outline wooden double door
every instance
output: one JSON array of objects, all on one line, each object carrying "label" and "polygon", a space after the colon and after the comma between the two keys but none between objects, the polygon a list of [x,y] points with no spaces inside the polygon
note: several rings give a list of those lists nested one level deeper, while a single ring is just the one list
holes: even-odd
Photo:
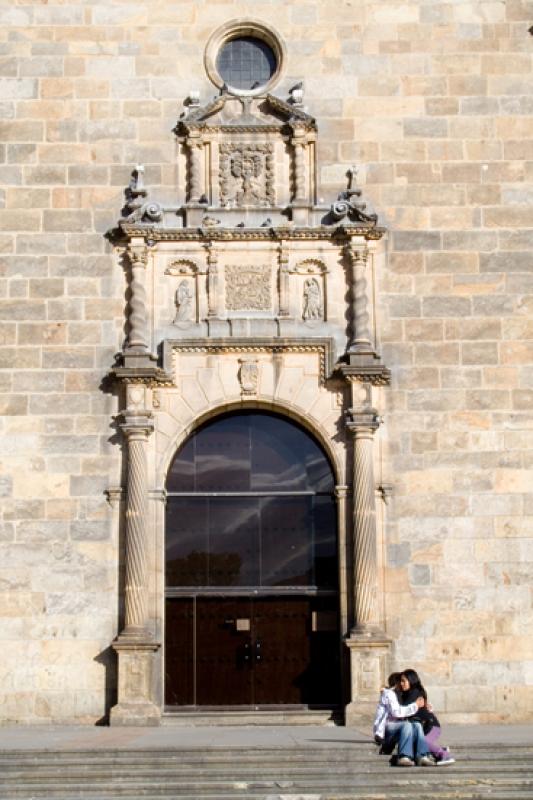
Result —
[{"label": "wooden double door", "polygon": [[165,706],[253,707],[298,705],[331,707],[340,702],[339,628],[335,596],[239,596],[167,597],[166,605]]}]

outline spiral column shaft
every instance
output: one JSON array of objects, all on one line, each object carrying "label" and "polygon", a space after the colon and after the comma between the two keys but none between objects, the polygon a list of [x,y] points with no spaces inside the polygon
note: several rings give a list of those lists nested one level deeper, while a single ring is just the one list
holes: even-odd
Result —
[{"label": "spiral column shaft", "polygon": [[374,426],[351,423],[348,426],[353,435],[354,449],[353,514],[354,536],[354,596],[355,628],[358,632],[376,628],[379,622],[377,599],[377,557],[376,520],[373,467],[373,440]]},{"label": "spiral column shaft", "polygon": [[305,185],[304,144],[301,142],[295,142],[294,147],[294,167],[295,189],[295,195],[294,200],[297,202],[304,202],[306,198]]},{"label": "spiral column shaft", "polygon": [[145,265],[142,261],[136,260],[132,264],[132,278],[130,286],[131,290],[130,309],[129,321],[130,327],[130,331],[128,341],[128,346],[137,350],[148,350],[148,332],[147,297],[145,285]]},{"label": "spiral column shaft", "polygon": [[200,151],[202,146],[202,142],[193,141],[189,141],[189,151],[190,155],[189,162],[189,186],[190,190],[189,195],[189,202],[198,203],[202,194],[201,165],[201,160]]},{"label": "spiral column shaft", "polygon": [[354,353],[361,352],[367,353],[372,351],[370,328],[370,317],[368,309],[368,302],[366,269],[368,258],[368,250],[360,248],[350,248],[349,252],[352,266],[352,300],[351,304],[352,310],[352,335],[348,352]]},{"label": "spiral column shaft", "polygon": [[138,420],[127,420],[123,428],[128,441],[128,462],[125,559],[125,626],[124,633],[129,634],[145,633],[147,628],[147,576],[148,572],[147,553],[148,548],[146,511],[147,495],[147,464],[146,455],[147,439],[151,426],[148,419]]}]

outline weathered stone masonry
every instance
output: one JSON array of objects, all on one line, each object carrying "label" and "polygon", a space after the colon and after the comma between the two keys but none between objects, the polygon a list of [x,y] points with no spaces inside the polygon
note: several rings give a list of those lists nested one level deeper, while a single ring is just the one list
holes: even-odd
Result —
[{"label": "weathered stone masonry", "polygon": [[[373,697],[375,674],[409,664],[422,672],[439,715],[450,721],[532,718],[531,590],[531,366],[533,358],[531,266],[531,8],[524,0],[459,2],[360,2],[284,3],[135,2],[5,5],[0,46],[0,368],[1,444],[0,611],[2,719],[30,722],[96,721],[112,708],[116,721],[159,720],[161,691],[163,485],[172,455],[194,426],[217,408],[277,407],[315,430],[335,465],[341,542],[341,614],[351,656],[352,697]],[[228,133],[172,135],[185,98],[188,118],[220,94],[203,65],[206,44],[226,23],[256,16],[285,41],[271,100],[313,116],[317,129],[298,117],[285,145],[271,155],[277,165],[294,150],[294,163],[267,182],[267,151],[242,152],[265,160],[259,184],[246,191],[266,193],[261,217],[234,216],[231,243],[203,218],[230,214],[239,185],[232,174],[222,186],[213,155]],[[340,215],[360,188],[388,236],[367,239],[373,220],[359,221],[361,233],[336,241],[270,234],[282,221],[270,208],[292,206],[294,230],[305,226],[308,206],[329,206],[342,188]],[[248,247],[263,275],[257,317],[251,328],[240,309],[228,311],[233,267],[245,262]],[[136,163],[146,168],[131,184],[125,215],[138,215],[122,242],[104,237],[124,204],[123,190]],[[185,202],[193,238],[178,236],[170,219]],[[358,547],[373,549],[376,554],[363,571]],[[135,499],[138,488],[147,499],[144,525]],[[274,338],[292,342],[271,357]],[[371,371],[378,355],[391,374]],[[331,227],[352,225],[348,217],[334,217]],[[146,231],[171,228],[170,239]],[[357,607],[365,614],[366,627],[357,626]],[[120,352],[113,381],[105,377]],[[218,195],[199,202],[212,184]],[[345,445],[354,450],[354,463],[344,457]],[[315,310],[304,319],[305,301]],[[356,164],[356,180],[345,175]]]}]

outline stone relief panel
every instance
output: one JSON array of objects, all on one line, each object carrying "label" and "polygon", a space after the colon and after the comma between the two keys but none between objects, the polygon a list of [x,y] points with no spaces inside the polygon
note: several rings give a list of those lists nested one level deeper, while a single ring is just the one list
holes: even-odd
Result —
[{"label": "stone relief panel", "polygon": [[260,265],[246,266],[234,264],[225,266],[225,302],[227,311],[272,311],[272,273],[270,265]]},{"label": "stone relief panel", "polygon": [[219,181],[220,205],[224,207],[233,206],[270,206],[275,204],[274,173],[274,161],[273,144],[222,143],[219,149]]}]

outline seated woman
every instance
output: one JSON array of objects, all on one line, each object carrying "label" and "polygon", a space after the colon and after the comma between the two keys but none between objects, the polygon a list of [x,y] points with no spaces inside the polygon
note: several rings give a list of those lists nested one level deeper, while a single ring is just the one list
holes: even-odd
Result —
[{"label": "seated woman", "polygon": [[401,673],[399,682],[401,691],[400,698],[402,704],[407,705],[422,699],[423,704],[414,715],[408,718],[410,722],[419,722],[422,726],[426,742],[431,754],[436,760],[437,766],[443,766],[455,763],[455,759],[450,754],[447,748],[439,746],[437,741],[441,733],[440,723],[427,702],[427,694],[415,670],[407,669]]},{"label": "seated woman", "polygon": [[400,689],[400,673],[392,673],[388,679],[388,687],[382,690],[377,708],[373,728],[374,738],[377,743],[382,745],[382,752],[389,754],[393,752],[395,746],[398,745],[398,758],[396,763],[402,767],[414,766],[415,762],[420,766],[431,766],[435,763],[429,756],[429,752],[420,723],[404,720],[409,716],[413,716],[424,704],[421,698],[406,705],[400,705],[397,694]]}]

